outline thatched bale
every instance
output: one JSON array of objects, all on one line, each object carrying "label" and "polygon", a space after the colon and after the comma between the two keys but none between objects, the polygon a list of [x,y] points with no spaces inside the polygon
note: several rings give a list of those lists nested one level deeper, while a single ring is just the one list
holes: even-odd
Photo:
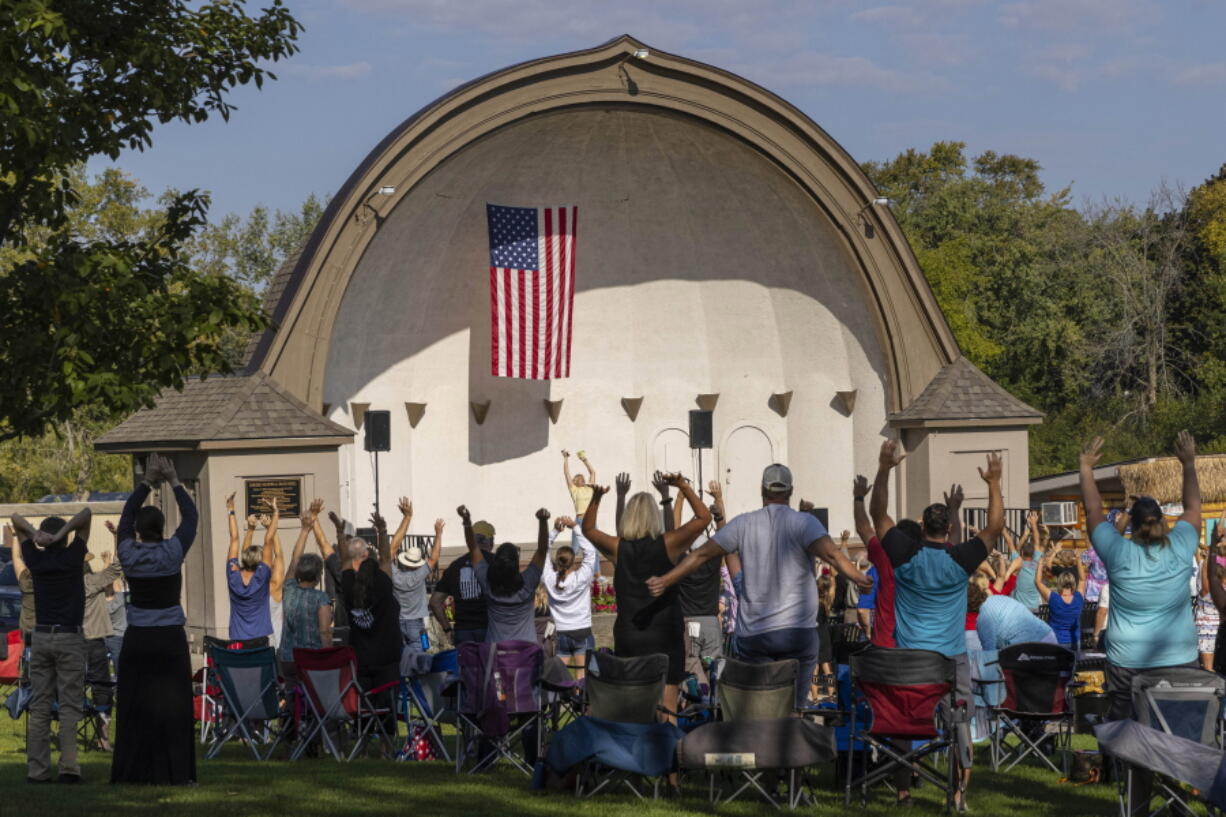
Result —
[{"label": "thatched bale", "polygon": [[[1181,502],[1182,496],[1182,470],[1179,462],[1174,456],[1143,462],[1119,466],[1119,476],[1126,495],[1149,496],[1164,504]],[[1203,503],[1226,502],[1226,455],[1197,456],[1196,466]]]}]

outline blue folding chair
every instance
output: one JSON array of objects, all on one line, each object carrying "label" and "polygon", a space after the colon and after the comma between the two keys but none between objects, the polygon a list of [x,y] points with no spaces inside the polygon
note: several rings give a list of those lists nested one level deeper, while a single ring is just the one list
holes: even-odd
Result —
[{"label": "blue folding chair", "polygon": [[450,762],[452,758],[442,737],[441,725],[449,720],[454,724],[455,712],[446,708],[444,691],[448,685],[459,678],[458,651],[453,649],[434,654],[431,659],[429,671],[411,674],[403,678],[400,690],[400,716],[405,723],[408,731],[405,745],[397,755],[398,760],[414,759],[413,746],[414,740],[419,737],[428,740],[433,748],[435,756]]},{"label": "blue folding chair", "polygon": [[[216,757],[225,743],[234,738],[242,738],[257,760],[268,760],[284,736],[285,713],[281,709],[282,692],[278,680],[275,649],[268,647],[240,650],[232,650],[210,646],[209,653],[223,695],[228,717],[217,729],[206,753],[207,760]],[[264,728],[253,731],[257,724]]]}]

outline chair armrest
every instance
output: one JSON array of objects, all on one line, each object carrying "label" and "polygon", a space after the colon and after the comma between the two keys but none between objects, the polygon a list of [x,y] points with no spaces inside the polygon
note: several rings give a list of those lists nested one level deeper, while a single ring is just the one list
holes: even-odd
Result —
[{"label": "chair armrest", "polygon": [[400,686],[401,682],[399,679],[394,681],[388,682],[365,691],[365,695],[375,695],[393,688]]}]

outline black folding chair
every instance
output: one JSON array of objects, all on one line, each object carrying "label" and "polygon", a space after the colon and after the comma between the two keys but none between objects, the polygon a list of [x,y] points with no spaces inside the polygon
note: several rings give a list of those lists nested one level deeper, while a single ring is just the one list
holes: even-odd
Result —
[{"label": "black folding chair", "polygon": [[[589,651],[586,658],[587,664],[584,683],[587,714],[592,718],[619,724],[652,724],[657,723],[669,665],[668,656],[661,654],[637,657],[619,657],[607,652],[596,653]],[[647,780],[632,772],[589,761],[583,764],[576,781],[576,795],[587,798],[611,786],[624,786],[639,799],[645,799],[644,793],[649,785],[652,796],[657,798],[662,780],[658,778]]]},{"label": "black folding chair", "polygon": [[[795,715],[795,686],[799,664],[794,660],[755,664],[728,658],[717,686],[720,721],[699,726],[682,740],[679,751],[681,769],[706,772],[711,803],[728,802],[751,790],[776,808],[814,801],[814,780],[809,770],[832,760],[835,754],[835,731]],[[786,784],[784,794],[778,794],[778,783]]]},{"label": "black folding chair", "polygon": [[991,708],[992,729],[991,758],[993,771],[1007,771],[1032,754],[1057,773],[1067,773],[1067,768],[1058,768],[1048,755],[1063,752],[1066,765],[1073,728],[1073,712],[1069,694],[1076,657],[1072,651],[1059,645],[1036,642],[1014,644],[1000,651],[997,660],[1006,690],[1004,702]]}]

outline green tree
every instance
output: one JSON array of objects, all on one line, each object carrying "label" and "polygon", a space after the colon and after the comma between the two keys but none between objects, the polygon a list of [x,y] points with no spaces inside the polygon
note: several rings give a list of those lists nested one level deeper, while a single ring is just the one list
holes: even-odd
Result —
[{"label": "green tree", "polygon": [[208,197],[194,190],[170,196],[160,221],[136,238],[107,236],[91,239],[74,233],[67,214],[79,199],[71,171],[95,154],[117,158],[123,149],[148,147],[155,123],[200,122],[215,114],[228,118],[233,108],[226,95],[235,87],[273,77],[264,66],[294,53],[300,26],[278,0],[254,16],[247,15],[242,0],[191,3],[180,0],[134,0],[121,4],[76,1],[6,0],[0,3],[0,247],[11,253],[0,274],[0,440],[41,433],[49,424],[72,419],[81,405],[117,415],[150,403],[162,387],[180,387],[189,371],[229,371],[225,342],[227,332],[256,330],[266,323],[256,298],[228,276],[196,271],[184,246],[205,224]]},{"label": "green tree", "polygon": [[961,142],[938,142],[926,151],[908,150],[888,162],[869,162],[863,167],[882,193],[891,198],[899,221],[964,354],[1014,394],[1048,413],[1045,423],[1031,431],[1031,472],[1040,474],[1072,468],[1086,436],[1101,432],[1107,439],[1106,457],[1121,459],[1165,452],[1179,427],[1196,432],[1206,451],[1226,450],[1226,324],[1221,319],[1226,296],[1226,170],[1185,196],[1162,185],[1144,207],[1115,202],[1074,210],[1068,189],[1048,193],[1033,159],[987,152],[968,160]]},{"label": "green tree", "polygon": [[267,207],[258,204],[245,218],[232,213],[200,233],[193,241],[191,246],[197,268],[210,273],[224,273],[256,292],[261,292],[286,259],[303,245],[322,216],[329,197],[321,199],[311,192],[297,211],[286,212],[279,209],[270,214]]}]

